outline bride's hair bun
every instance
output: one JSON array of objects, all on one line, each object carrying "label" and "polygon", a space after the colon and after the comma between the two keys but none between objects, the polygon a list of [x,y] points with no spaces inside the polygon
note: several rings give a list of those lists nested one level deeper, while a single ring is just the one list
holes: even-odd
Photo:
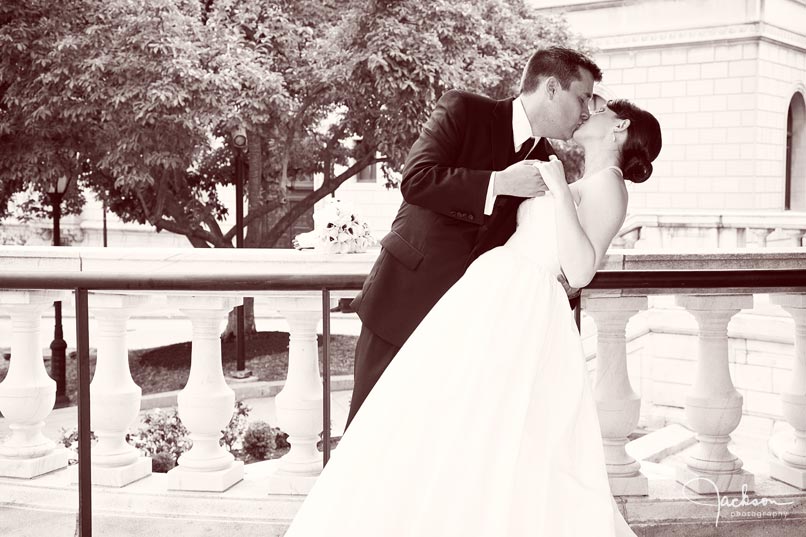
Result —
[{"label": "bride's hair bun", "polygon": [[662,146],[662,141],[659,123],[653,115],[625,100],[608,101],[608,106],[620,119],[629,119],[630,123],[627,129],[627,137],[621,148],[620,162],[619,166],[625,179],[637,183],[645,182],[651,175],[653,170],[652,162],[658,155]]},{"label": "bride's hair bun", "polygon": [[653,170],[652,164],[646,151],[641,148],[639,150],[623,151],[621,159],[624,178],[635,183],[641,183],[647,180],[650,176]]}]

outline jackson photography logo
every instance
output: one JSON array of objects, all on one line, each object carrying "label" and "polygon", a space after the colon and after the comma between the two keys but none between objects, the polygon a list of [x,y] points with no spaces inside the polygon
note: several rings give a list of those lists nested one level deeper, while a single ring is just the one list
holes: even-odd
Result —
[{"label": "jackson photography logo", "polygon": [[[683,490],[687,500],[698,505],[712,506],[716,507],[715,527],[718,527],[723,507],[731,510],[725,514],[732,518],[787,518],[788,512],[772,510],[758,510],[754,508],[763,507],[794,505],[794,501],[783,501],[762,497],[756,497],[750,498],[747,494],[747,485],[742,486],[740,497],[722,496],[714,482],[708,478],[696,477],[683,484]],[[695,481],[702,481],[710,483],[716,495],[716,501],[707,501],[700,498],[693,498],[686,496],[690,490],[686,486]]]}]

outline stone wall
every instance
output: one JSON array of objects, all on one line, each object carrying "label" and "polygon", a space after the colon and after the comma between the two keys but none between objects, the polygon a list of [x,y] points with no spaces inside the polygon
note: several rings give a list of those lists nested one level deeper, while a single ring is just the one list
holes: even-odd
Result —
[{"label": "stone wall", "polygon": [[[604,71],[603,85],[617,96],[631,99],[657,116],[663,128],[664,144],[651,181],[631,187],[630,210],[661,208],[696,208],[782,210],[784,206],[787,109],[795,92],[803,93],[806,79],[806,4],[791,0],[749,1],[717,0],[680,1],[650,0],[627,2],[563,2],[532,0],[531,5],[546,11],[564,13],[572,29],[590,40],[599,50],[594,57]],[[793,177],[794,182],[806,183],[806,177]]]}]

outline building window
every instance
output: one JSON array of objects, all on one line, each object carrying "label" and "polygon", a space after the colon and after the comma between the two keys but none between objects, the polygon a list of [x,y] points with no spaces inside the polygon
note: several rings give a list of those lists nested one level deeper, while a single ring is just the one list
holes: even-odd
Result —
[{"label": "building window", "polygon": [[376,183],[377,179],[377,163],[373,163],[360,171],[359,172],[356,177],[356,181],[359,183]]},{"label": "building window", "polygon": [[796,92],[790,102],[787,115],[786,146],[785,195],[784,206],[785,210],[806,211],[806,104],[802,93]]}]

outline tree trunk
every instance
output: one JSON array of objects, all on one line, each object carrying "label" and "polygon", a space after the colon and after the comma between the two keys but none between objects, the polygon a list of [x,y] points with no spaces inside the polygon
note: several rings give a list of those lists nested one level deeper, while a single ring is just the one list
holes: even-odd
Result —
[{"label": "tree trunk", "polygon": [[[257,333],[255,321],[254,308],[254,298],[250,297],[244,297],[244,313],[245,319],[244,332],[245,336]],[[237,329],[237,318],[235,314],[236,310],[232,309],[229,313],[227,326],[221,335],[221,338],[226,341],[236,337]]]},{"label": "tree trunk", "polygon": [[[261,206],[265,198],[263,186],[262,151],[262,141],[257,132],[249,131],[248,136],[248,179],[246,191],[248,206],[247,214]],[[263,239],[268,229],[266,218],[260,218],[248,223],[245,239],[245,246],[249,248],[260,247]]]}]

